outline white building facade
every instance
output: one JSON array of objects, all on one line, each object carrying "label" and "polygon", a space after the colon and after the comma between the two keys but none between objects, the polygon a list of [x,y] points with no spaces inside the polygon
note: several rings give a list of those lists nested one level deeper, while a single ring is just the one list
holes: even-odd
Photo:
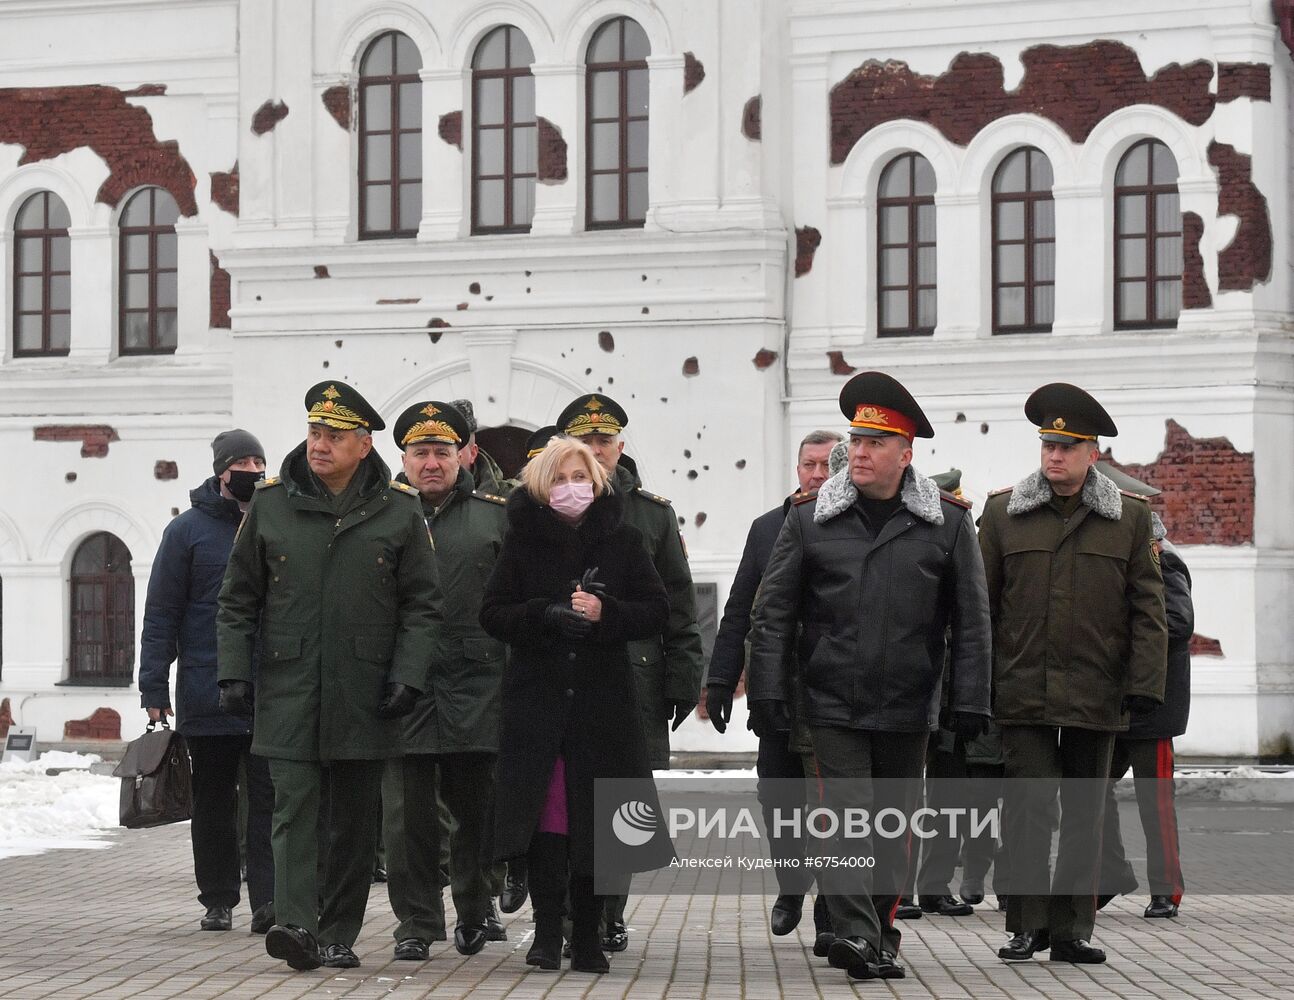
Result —
[{"label": "white building facade", "polygon": [[[673,499],[698,583],[711,584],[720,609],[750,521],[788,492],[796,443],[810,429],[843,425],[835,399],[850,369],[884,368],[920,398],[938,433],[915,457],[927,473],[958,466],[971,499],[1022,478],[1038,461],[1022,401],[1039,383],[1070,380],[1095,392],[1121,426],[1111,457],[1166,491],[1160,509],[1194,574],[1198,635],[1191,725],[1179,753],[1249,755],[1286,753],[1294,730],[1294,517],[1294,363],[1291,359],[1290,57],[1277,10],[1264,0],[1062,4],[1044,0],[983,0],[956,4],[782,0],[443,0],[104,0],[98,3],[0,1],[0,246],[6,346],[0,369],[0,433],[11,474],[0,486],[0,573],[4,611],[0,698],[46,742],[102,707],[119,712],[128,737],[143,719],[132,677],[149,567],[165,524],[209,471],[209,440],[232,425],[258,434],[273,466],[303,436],[302,393],[319,379],[346,379],[390,418],[414,400],[471,398],[482,428],[537,429],[580,392],[605,391],[630,412],[626,441],[649,489]],[[675,735],[675,749],[753,749],[740,724],[721,738],[695,717]]]}]

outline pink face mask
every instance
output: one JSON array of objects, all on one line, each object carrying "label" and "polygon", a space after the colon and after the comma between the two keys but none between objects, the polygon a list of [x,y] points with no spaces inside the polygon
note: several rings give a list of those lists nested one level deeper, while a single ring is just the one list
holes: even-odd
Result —
[{"label": "pink face mask", "polygon": [[569,520],[575,520],[584,514],[593,501],[593,485],[588,482],[568,482],[555,485],[550,492],[549,505],[559,516]]}]

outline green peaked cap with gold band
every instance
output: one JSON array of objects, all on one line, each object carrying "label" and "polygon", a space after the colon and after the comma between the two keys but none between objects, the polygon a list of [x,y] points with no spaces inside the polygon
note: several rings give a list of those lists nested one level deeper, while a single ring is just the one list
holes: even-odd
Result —
[{"label": "green peaked cap with gold band", "polygon": [[526,459],[532,459],[541,453],[553,437],[559,434],[558,428],[553,425],[548,425],[538,429],[530,435],[526,442]]},{"label": "green peaked cap with gold band", "polygon": [[457,408],[446,402],[433,400],[414,403],[403,411],[394,423],[393,436],[397,447],[404,449],[413,445],[439,443],[461,446],[468,440],[471,432],[466,418]]},{"label": "green peaked cap with gold band", "polygon": [[378,413],[355,388],[342,381],[324,381],[313,386],[306,392],[304,401],[309,423],[325,425],[338,430],[354,430],[362,428],[374,433],[385,429],[385,423]]},{"label": "green peaked cap with gold band", "polygon": [[556,420],[556,425],[560,432],[571,436],[578,437],[594,434],[617,435],[622,432],[629,419],[626,411],[615,401],[599,392],[580,396],[567,405]]},{"label": "green peaked cap with gold band", "polygon": [[1092,441],[1099,437],[1114,437],[1118,434],[1116,424],[1098,401],[1083,389],[1068,383],[1050,383],[1035,390],[1025,402],[1025,416],[1036,427],[1042,440],[1051,443],[1072,444],[1078,441]]}]

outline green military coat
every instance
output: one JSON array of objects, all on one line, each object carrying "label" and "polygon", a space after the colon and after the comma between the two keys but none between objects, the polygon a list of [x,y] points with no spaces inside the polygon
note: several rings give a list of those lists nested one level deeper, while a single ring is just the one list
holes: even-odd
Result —
[{"label": "green military coat", "polygon": [[443,594],[442,609],[444,623],[438,652],[430,664],[426,691],[405,723],[405,747],[407,753],[440,754],[467,752],[497,753],[501,686],[506,645],[488,635],[479,623],[482,598],[508,527],[503,498],[475,490],[472,474],[462,469],[454,487],[438,510],[423,502],[423,511],[435,544],[437,565]]},{"label": "green military coat", "polygon": [[614,478],[614,489],[624,498],[624,521],[640,530],[648,553],[668,592],[670,611],[667,627],[659,637],[628,642],[628,652],[635,669],[643,728],[652,768],[667,768],[669,763],[669,725],[674,701],[696,703],[704,670],[704,657],[698,624],[691,574],[674,510],[668,500],[643,490],[633,460],[622,456]]},{"label": "green military coat", "polygon": [[388,683],[402,683],[421,691],[441,636],[441,598],[435,557],[416,491],[390,481],[388,467],[373,451],[355,472],[359,479],[340,513],[309,471],[303,442],[283,462],[280,476],[260,484],[238,533],[221,591],[217,619],[218,679],[252,681],[253,654],[259,642],[253,752],[266,757],[311,761],[382,759],[401,755],[402,720],[380,720],[376,713]]},{"label": "green military coat", "polygon": [[1144,498],[1120,491],[1109,478],[1092,469],[1081,492],[1081,503],[1067,519],[1053,505],[1050,483],[1037,471],[1013,488],[989,496],[978,536],[986,570],[993,627],[994,675],[994,718],[997,723],[1066,726],[1103,731],[1127,730],[1129,717],[1120,706],[1125,695],[1143,695],[1162,702],[1166,667],[1167,635],[1162,579],[1152,531],[1150,507]]}]

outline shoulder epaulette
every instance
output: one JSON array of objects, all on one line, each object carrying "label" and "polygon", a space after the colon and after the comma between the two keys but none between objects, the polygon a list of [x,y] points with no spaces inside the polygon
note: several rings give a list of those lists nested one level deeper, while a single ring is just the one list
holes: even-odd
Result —
[{"label": "shoulder epaulette", "polygon": [[671,501],[668,499],[650,492],[641,487],[637,487],[634,492],[639,495],[653,502],[665,507],[671,506]]},{"label": "shoulder epaulette", "polygon": [[392,488],[415,497],[419,495],[417,490],[411,486],[394,479],[392,479],[389,484]]},{"label": "shoulder epaulette", "polygon": [[815,489],[809,491],[799,492],[791,496],[791,504],[797,506],[815,499],[819,492]]},{"label": "shoulder epaulette", "polygon": [[1007,486],[990,492],[987,496],[991,497],[1011,492],[1012,492],[1015,486]]},{"label": "shoulder epaulette", "polygon": [[255,488],[259,490],[282,484],[280,477],[274,476],[259,481],[255,484]]},{"label": "shoulder epaulette", "polygon": [[973,503],[967,499],[941,489],[940,494],[942,499],[964,509],[969,510],[973,508]]},{"label": "shoulder epaulette", "polygon": [[1150,498],[1144,495],[1129,490],[1121,489],[1119,491],[1123,496],[1149,503]]},{"label": "shoulder epaulette", "polygon": [[506,504],[506,498],[493,494],[481,491],[473,491],[471,495],[477,499],[487,501],[495,504],[502,505]]}]

